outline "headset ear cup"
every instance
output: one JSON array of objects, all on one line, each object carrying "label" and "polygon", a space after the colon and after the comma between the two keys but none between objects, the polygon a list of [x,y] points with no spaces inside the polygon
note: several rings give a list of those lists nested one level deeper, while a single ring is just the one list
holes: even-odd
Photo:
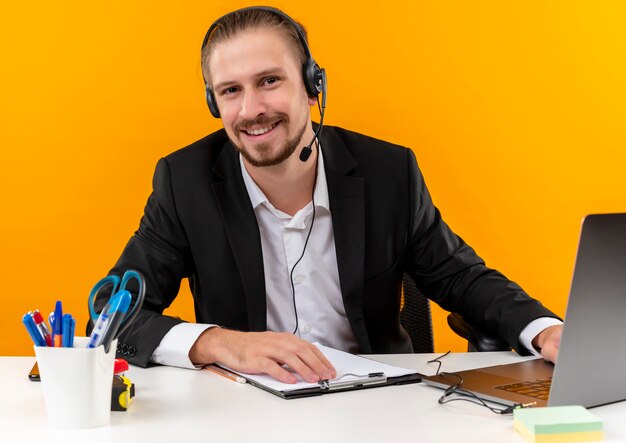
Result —
[{"label": "headset ear cup", "polygon": [[220,118],[220,113],[218,108],[212,91],[207,87],[205,90],[206,100],[209,109],[214,118]]},{"label": "headset ear cup", "polygon": [[303,76],[306,90],[309,97],[317,97],[322,90],[322,75],[320,67],[317,64],[312,58],[309,58],[303,68],[304,70]]}]

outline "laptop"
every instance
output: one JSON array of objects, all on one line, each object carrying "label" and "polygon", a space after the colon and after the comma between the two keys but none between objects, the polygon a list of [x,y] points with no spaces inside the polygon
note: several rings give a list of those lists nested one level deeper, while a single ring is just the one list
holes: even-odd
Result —
[{"label": "laptop", "polygon": [[626,282],[626,213],[613,214],[594,214],[584,217],[566,313],[558,360],[555,366],[540,359],[433,376],[423,377],[423,382],[444,389],[457,384],[462,376],[462,388],[486,400],[506,405],[535,402],[536,406],[580,405],[590,407],[626,400]]}]

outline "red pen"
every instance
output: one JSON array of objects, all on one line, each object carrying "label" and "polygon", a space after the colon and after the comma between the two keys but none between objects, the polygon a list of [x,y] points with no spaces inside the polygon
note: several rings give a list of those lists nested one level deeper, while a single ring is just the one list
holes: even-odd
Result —
[{"label": "red pen", "polygon": [[47,346],[53,346],[51,334],[39,310],[35,310],[30,314],[34,321],[38,329],[41,333],[45,340]]}]

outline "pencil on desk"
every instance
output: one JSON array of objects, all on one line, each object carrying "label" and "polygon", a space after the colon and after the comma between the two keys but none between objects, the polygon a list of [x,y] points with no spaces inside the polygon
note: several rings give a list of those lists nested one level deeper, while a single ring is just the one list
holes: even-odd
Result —
[{"label": "pencil on desk", "polygon": [[246,383],[246,379],[236,374],[219,367],[212,365],[208,365],[203,368],[229,379],[235,381],[239,383]]}]

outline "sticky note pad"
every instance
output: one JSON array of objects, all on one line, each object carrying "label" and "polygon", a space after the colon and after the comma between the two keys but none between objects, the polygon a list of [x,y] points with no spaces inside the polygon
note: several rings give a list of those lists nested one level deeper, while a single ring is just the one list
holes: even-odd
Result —
[{"label": "sticky note pad", "polygon": [[514,410],[514,428],[528,441],[532,443],[562,443],[586,441],[600,441],[604,439],[603,424],[601,420],[582,406],[557,406],[559,407],[527,408]]}]

